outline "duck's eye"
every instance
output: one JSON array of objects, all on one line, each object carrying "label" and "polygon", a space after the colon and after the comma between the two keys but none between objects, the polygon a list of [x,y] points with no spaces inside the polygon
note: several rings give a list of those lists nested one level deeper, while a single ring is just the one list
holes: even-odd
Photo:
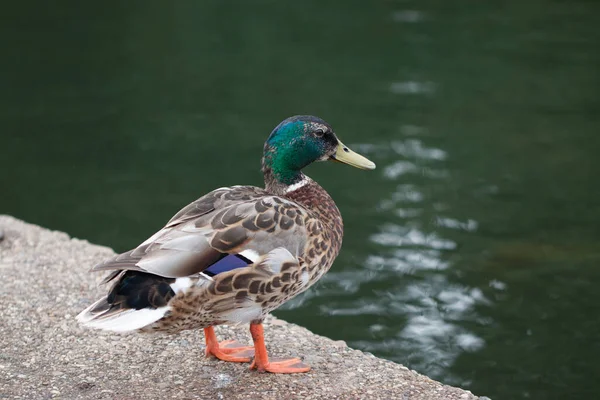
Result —
[{"label": "duck's eye", "polygon": [[325,133],[323,130],[320,129],[315,131],[315,136],[318,137],[323,137]]}]

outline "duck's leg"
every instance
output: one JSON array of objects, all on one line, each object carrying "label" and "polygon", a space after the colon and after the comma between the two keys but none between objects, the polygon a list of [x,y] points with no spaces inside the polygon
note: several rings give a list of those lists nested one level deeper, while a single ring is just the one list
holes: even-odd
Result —
[{"label": "duck's leg", "polygon": [[309,371],[310,367],[302,362],[299,358],[281,359],[269,359],[264,341],[264,335],[262,323],[252,323],[250,326],[250,331],[254,342],[255,350],[255,355],[254,360],[251,365],[250,369],[256,369],[260,372],[285,373],[300,373]]},{"label": "duck's leg", "polygon": [[244,346],[234,340],[230,340],[219,343],[215,333],[213,327],[204,328],[206,347],[206,356],[208,357],[213,356],[223,361],[236,362],[250,362],[254,354],[254,348],[251,346]]}]

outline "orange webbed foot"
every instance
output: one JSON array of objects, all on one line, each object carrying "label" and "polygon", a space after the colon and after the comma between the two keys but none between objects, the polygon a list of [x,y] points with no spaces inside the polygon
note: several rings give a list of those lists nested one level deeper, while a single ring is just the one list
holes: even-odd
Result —
[{"label": "orange webbed foot", "polygon": [[259,372],[284,373],[304,373],[309,371],[310,367],[302,362],[299,358],[279,359],[269,359],[264,341],[264,334],[262,324],[258,323],[251,323],[250,328],[255,347],[255,357],[249,369],[255,369]]},{"label": "orange webbed foot", "polygon": [[213,356],[223,361],[234,362],[250,362],[254,354],[254,348],[250,346],[245,346],[234,340],[229,340],[219,343],[212,327],[208,328],[205,328],[206,350],[206,356],[208,357]]},{"label": "orange webbed foot", "polygon": [[297,358],[281,359],[277,359],[273,358],[266,363],[259,365],[257,364],[256,360],[251,364],[250,369],[255,369],[259,372],[284,373],[302,373],[310,371],[310,366],[303,363],[301,359]]},{"label": "orange webbed foot", "polygon": [[248,357],[254,357],[254,351],[255,351],[253,346],[247,346],[242,344],[235,340],[225,340],[227,341],[220,342],[219,345],[221,351],[227,354],[231,354],[244,352],[248,352]]}]

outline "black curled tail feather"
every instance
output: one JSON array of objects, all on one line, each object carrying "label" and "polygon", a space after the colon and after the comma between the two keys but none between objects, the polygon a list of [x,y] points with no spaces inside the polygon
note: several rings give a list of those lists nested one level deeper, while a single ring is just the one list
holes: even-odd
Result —
[{"label": "black curled tail feather", "polygon": [[130,311],[146,309],[157,309],[167,305],[170,300],[176,295],[170,284],[175,282],[175,278],[167,278],[148,273],[136,271],[127,270],[125,271],[116,271],[110,274],[104,281],[104,283],[112,280],[116,280],[106,296],[100,299],[79,314],[77,318],[80,322],[86,324],[115,317],[125,312]]},{"label": "black curled tail feather", "polygon": [[107,303],[114,307],[140,310],[138,309],[150,308],[154,309],[165,306],[176,295],[170,284],[175,283],[175,278],[167,278],[147,273],[135,271],[125,271],[121,278],[113,285],[106,298]]}]

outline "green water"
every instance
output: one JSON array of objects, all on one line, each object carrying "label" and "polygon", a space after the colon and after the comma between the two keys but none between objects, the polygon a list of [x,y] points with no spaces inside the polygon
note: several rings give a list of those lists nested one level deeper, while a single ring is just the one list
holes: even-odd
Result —
[{"label": "green water", "polygon": [[461,386],[494,399],[556,399],[595,398],[600,392],[600,320],[598,316],[600,261],[600,96],[600,3],[589,1],[435,1],[253,2],[155,2],[40,4],[9,2],[2,8],[0,77],[0,212],[125,251],[148,237],[184,204],[217,187],[235,184],[261,184],[259,161],[264,139],[278,122],[289,115],[308,113],[320,116],[332,124],[342,140],[375,161],[379,169],[370,173],[334,164],[311,165],[307,172],[331,193],[345,217],[345,245],[331,272],[310,292],[286,305],[277,315],[314,331],[403,364],[449,384]]}]

